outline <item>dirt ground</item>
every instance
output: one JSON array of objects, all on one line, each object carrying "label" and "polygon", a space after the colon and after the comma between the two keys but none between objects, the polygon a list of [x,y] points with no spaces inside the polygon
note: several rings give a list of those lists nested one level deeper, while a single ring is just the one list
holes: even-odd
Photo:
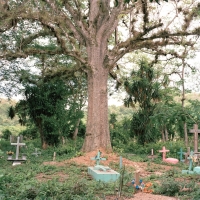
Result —
[{"label": "dirt ground", "polygon": [[[175,166],[164,165],[160,165],[153,163],[150,164],[150,166],[147,166],[147,162],[137,162],[131,161],[125,158],[123,158],[123,164],[124,166],[133,168],[134,171],[139,171],[140,173],[140,178],[145,177],[151,175],[151,174],[160,175],[169,170],[175,167]],[[94,151],[83,155],[83,156],[72,158],[72,159],[61,162],[54,162],[56,161],[49,162],[45,162],[44,165],[64,166],[73,162],[77,164],[89,166],[93,166],[95,165],[95,161],[91,160],[91,158],[96,156],[97,152],[98,151]],[[121,198],[124,200],[177,200],[177,198],[173,197],[169,197],[160,195],[150,194],[152,193],[137,192],[134,196],[133,198]],[[102,152],[101,157],[106,157],[106,160],[101,162],[102,165],[107,166],[113,166],[113,164],[117,165],[118,164],[119,166],[119,156],[113,153],[107,153],[103,151],[100,152]],[[38,179],[42,181],[42,178],[48,179],[48,177],[44,178],[46,177],[43,175],[38,175]],[[116,197],[107,197],[107,199],[105,200],[122,200],[120,199],[116,199]],[[152,172],[146,170],[147,167],[151,167],[153,169],[158,169]],[[64,180],[63,179],[63,175],[60,177],[62,177],[60,181]]]}]

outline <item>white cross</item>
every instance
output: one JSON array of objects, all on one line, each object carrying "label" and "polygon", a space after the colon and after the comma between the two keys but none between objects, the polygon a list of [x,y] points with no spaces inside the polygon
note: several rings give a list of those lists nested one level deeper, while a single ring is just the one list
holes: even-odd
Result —
[{"label": "white cross", "polygon": [[15,145],[16,147],[16,160],[18,160],[19,154],[19,148],[20,146],[24,146],[25,144],[26,143],[21,143],[19,142],[20,138],[21,137],[17,137],[17,143],[11,143],[11,145]]}]

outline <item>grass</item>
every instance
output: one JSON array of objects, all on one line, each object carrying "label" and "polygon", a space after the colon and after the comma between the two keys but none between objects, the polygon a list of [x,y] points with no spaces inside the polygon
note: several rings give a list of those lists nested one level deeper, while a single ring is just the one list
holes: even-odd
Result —
[{"label": "grass", "polygon": [[[79,145],[75,148],[69,140],[69,145],[62,146],[55,148],[50,148],[44,151],[40,149],[41,153],[38,157],[32,155],[38,143],[37,141],[31,141],[25,142],[27,145],[27,149],[23,149],[28,157],[27,162],[17,166],[12,166],[12,163],[8,161],[5,152],[11,150],[11,145],[1,140],[1,149],[3,153],[3,157],[0,158],[0,199],[4,200],[33,199],[38,200],[47,199],[52,200],[57,199],[62,200],[66,199],[71,200],[102,200],[109,196],[116,196],[120,186],[119,180],[112,183],[106,183],[94,180],[87,174],[87,166],[81,165],[77,165],[75,162],[70,164],[62,161],[69,159],[75,156],[81,156],[82,154],[79,149]],[[147,164],[146,171],[152,174],[143,178],[144,183],[147,182],[152,182],[154,193],[159,194],[179,197],[181,199],[189,199],[194,200],[199,198],[200,194],[200,188],[198,183],[200,180],[200,175],[181,175],[181,170],[186,168],[189,166],[182,163],[160,175],[156,175],[156,172],[160,171],[159,165],[170,165],[162,162],[160,157],[152,161],[147,158],[147,154],[139,154],[123,153],[122,156],[135,162],[143,162]],[[130,183],[134,177],[134,173],[136,169],[134,166],[127,166],[124,172],[122,184],[122,197],[133,197],[135,189]],[[44,165],[44,162],[52,161],[54,151],[57,152],[56,161],[64,164],[55,166],[51,165]],[[114,163],[110,163],[111,168],[119,172],[119,164]]]}]

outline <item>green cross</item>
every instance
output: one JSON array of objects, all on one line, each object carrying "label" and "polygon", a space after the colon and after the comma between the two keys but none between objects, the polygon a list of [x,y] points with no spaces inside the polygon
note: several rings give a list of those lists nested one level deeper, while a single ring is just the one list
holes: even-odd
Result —
[{"label": "green cross", "polygon": [[177,153],[180,154],[180,161],[184,160],[183,159],[183,154],[186,152],[183,152],[182,148],[180,148],[180,152]]},{"label": "green cross", "polygon": [[100,165],[100,160],[106,160],[106,158],[101,158],[101,152],[99,150],[98,153],[95,157],[91,158],[91,160],[96,160],[96,165]]}]

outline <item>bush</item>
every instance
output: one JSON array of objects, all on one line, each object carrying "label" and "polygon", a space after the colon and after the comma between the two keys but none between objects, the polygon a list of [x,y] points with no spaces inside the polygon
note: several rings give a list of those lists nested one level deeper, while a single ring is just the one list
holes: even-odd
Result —
[{"label": "bush", "polygon": [[2,138],[6,140],[7,140],[11,137],[9,136],[13,134],[12,133],[10,130],[6,129],[2,131]]},{"label": "bush", "polygon": [[24,137],[24,139],[31,139],[31,140],[35,139],[39,137],[39,134],[37,129],[34,125],[33,127],[29,127],[25,130],[21,131],[19,135],[23,135]]},{"label": "bush", "polygon": [[181,186],[180,182],[175,181],[173,178],[167,178],[163,180],[162,179],[161,185],[156,189],[156,193],[163,194],[167,196],[174,196],[179,193]]}]

